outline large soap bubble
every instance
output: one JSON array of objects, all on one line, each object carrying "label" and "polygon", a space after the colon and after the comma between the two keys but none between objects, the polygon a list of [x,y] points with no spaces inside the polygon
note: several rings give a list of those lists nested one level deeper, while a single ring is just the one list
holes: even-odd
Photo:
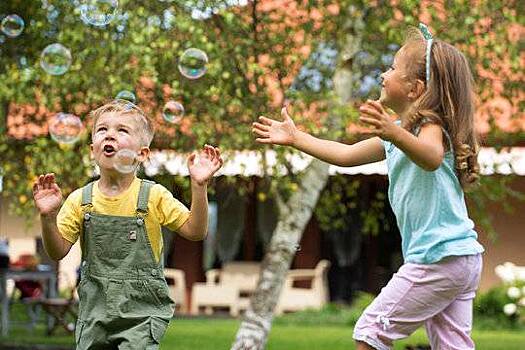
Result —
[{"label": "large soap bubble", "polygon": [[65,73],[69,68],[71,66],[72,58],[70,50],[61,44],[57,43],[53,43],[55,44],[48,45],[43,51],[41,55],[40,62],[41,67],[49,74],[54,75],[61,75]]},{"label": "large soap bubble", "polygon": [[121,149],[114,155],[113,164],[114,168],[121,173],[126,174],[134,172],[138,165],[137,157],[137,153],[131,150],[127,149]]},{"label": "large soap bubble", "polygon": [[83,125],[79,117],[72,114],[63,113],[59,113],[49,122],[49,131],[51,138],[55,141],[60,144],[72,144],[78,141],[79,138],[83,129]]},{"label": "large soap bubble", "polygon": [[86,24],[102,27],[108,25],[115,17],[117,13],[118,7],[118,0],[83,0],[80,6],[80,14],[82,21]]},{"label": "large soap bubble", "polygon": [[184,115],[185,112],[184,107],[181,103],[171,100],[164,105],[162,114],[165,121],[175,124],[179,123]]},{"label": "large soap bubble", "polygon": [[121,90],[123,91],[118,92],[116,96],[115,95],[115,99],[119,99],[128,101],[134,104],[136,103],[136,97],[134,93],[130,91],[126,90]]},{"label": "large soap bubble", "polygon": [[23,19],[19,16],[15,14],[12,14],[7,16],[1,21],[0,26],[0,30],[6,35],[11,38],[15,38],[21,34],[25,26]]},{"label": "large soap bubble", "polygon": [[199,49],[193,48],[189,48],[183,53],[179,59],[178,68],[182,75],[189,79],[197,79],[201,77],[206,73],[207,69],[208,58],[205,52]]}]

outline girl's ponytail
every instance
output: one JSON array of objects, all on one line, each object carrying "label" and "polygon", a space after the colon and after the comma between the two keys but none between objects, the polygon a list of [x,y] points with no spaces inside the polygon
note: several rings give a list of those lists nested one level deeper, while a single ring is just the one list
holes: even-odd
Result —
[{"label": "girl's ponytail", "polygon": [[458,146],[455,146],[455,168],[458,175],[459,180],[463,188],[467,188],[477,183],[479,179],[479,175],[480,171],[478,162],[477,161],[478,151],[477,147],[471,147],[468,143],[464,143]]}]

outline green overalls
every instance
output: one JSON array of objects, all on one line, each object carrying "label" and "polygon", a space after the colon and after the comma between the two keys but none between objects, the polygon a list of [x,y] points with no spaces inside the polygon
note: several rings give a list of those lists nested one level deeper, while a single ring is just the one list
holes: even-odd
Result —
[{"label": "green overalls", "polygon": [[145,227],[144,218],[148,213],[147,208],[150,189],[154,183],[146,180],[142,180],[138,197],[136,215],[132,217],[103,215],[93,212],[92,199],[93,181],[85,186],[82,193],[82,207],[84,218],[83,224],[81,278],[78,289],[79,299],[79,315],[75,333],[77,350],[98,349],[118,349],[149,350],[158,349],[159,343],[165,332],[174,310],[174,304],[170,297],[163,271],[163,261],[156,263]]}]

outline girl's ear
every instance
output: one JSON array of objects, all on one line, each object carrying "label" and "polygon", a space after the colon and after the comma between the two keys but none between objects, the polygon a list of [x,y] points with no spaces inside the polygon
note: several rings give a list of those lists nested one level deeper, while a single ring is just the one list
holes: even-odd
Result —
[{"label": "girl's ear", "polygon": [[411,100],[415,100],[419,98],[423,93],[425,89],[425,84],[422,80],[418,79],[417,79],[413,85],[412,83],[411,89],[408,95],[408,96]]}]

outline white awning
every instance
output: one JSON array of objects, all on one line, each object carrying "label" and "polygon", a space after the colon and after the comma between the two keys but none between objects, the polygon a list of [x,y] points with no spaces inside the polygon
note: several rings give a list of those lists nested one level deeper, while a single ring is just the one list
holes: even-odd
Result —
[{"label": "white awning", "polygon": [[[499,151],[491,147],[484,147],[480,150],[478,159],[482,175],[500,174],[505,175],[513,174],[525,176],[525,147],[517,147],[505,148]],[[224,164],[216,176],[222,175],[233,176],[239,175],[244,176],[263,176],[263,170],[262,153],[255,151],[237,151],[223,154]],[[149,160],[144,164],[146,175],[151,176],[166,172],[172,175],[189,176],[186,162],[188,155],[168,150],[153,150]],[[386,160],[361,166],[349,167],[330,166],[329,171],[331,175],[338,174],[346,174],[350,175],[361,174],[367,175],[374,174],[387,175]],[[286,155],[293,172],[300,172],[308,166],[312,158],[304,153],[295,153]],[[268,175],[274,175],[273,167],[277,164],[277,152],[268,149],[265,153]],[[281,165],[276,169],[281,176],[287,174],[287,169]]]}]

